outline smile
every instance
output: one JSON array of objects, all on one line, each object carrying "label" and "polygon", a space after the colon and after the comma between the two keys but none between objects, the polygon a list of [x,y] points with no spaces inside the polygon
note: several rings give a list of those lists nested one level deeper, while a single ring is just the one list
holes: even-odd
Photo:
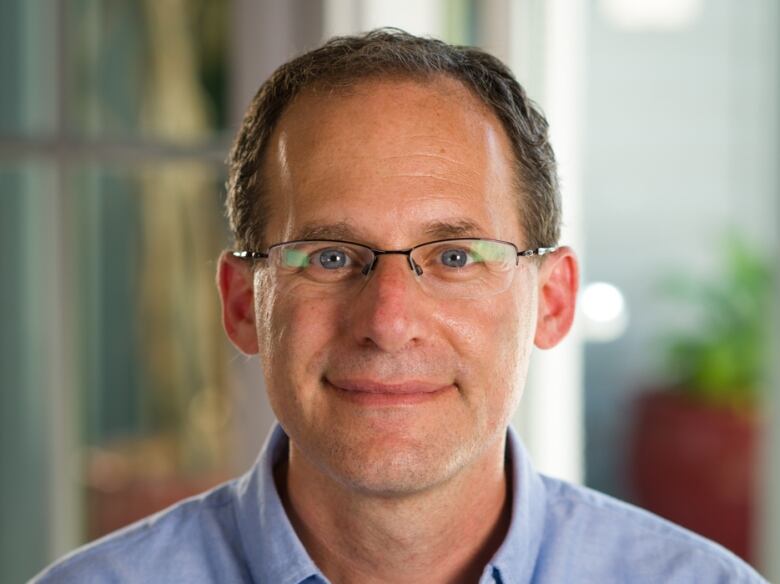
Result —
[{"label": "smile", "polygon": [[456,385],[414,380],[390,384],[371,380],[353,379],[340,379],[332,381],[324,377],[323,382],[326,388],[331,390],[339,397],[359,405],[368,406],[388,406],[413,405],[433,400],[450,391],[456,389]]}]

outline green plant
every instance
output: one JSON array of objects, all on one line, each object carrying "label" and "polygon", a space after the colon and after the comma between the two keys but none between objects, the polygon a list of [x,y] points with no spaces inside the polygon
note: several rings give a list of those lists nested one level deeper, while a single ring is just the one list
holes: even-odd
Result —
[{"label": "green plant", "polygon": [[768,260],[741,237],[733,233],[724,239],[722,272],[717,279],[699,280],[688,275],[669,278],[664,287],[670,296],[686,302],[692,309],[698,311],[698,323],[694,331],[678,332],[666,339],[666,351],[670,368],[679,381],[679,390],[690,396],[711,403],[738,407],[750,405],[754,400],[768,361],[769,319],[772,297],[772,273]]}]

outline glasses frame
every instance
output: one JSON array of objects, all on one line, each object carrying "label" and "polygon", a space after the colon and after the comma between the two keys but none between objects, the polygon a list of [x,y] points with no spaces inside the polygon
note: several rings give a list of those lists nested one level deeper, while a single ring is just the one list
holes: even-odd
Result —
[{"label": "glasses frame", "polygon": [[557,250],[559,246],[542,247],[529,249],[521,251],[514,243],[497,239],[473,237],[454,237],[425,242],[406,249],[394,250],[388,250],[376,248],[356,242],[344,240],[330,239],[300,239],[276,243],[268,247],[265,252],[249,251],[236,251],[230,252],[234,257],[251,260],[267,259],[272,249],[286,245],[300,243],[328,242],[346,244],[358,246],[368,250],[372,253],[372,260],[362,270],[364,277],[374,270],[379,257],[385,255],[406,255],[410,268],[418,276],[422,275],[422,268],[412,260],[411,255],[416,249],[433,244],[464,240],[483,241],[505,244],[514,247],[516,254],[516,265],[519,265],[519,257],[544,256]]}]

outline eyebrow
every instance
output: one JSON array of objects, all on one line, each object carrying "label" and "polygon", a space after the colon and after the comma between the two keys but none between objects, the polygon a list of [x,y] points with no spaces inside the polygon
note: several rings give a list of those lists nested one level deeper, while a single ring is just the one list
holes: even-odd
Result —
[{"label": "eyebrow", "polygon": [[425,226],[424,232],[429,236],[442,239],[464,237],[475,237],[485,233],[478,223],[468,218],[460,218],[458,219],[443,221],[436,221],[429,223]]},{"label": "eyebrow", "polygon": [[[294,233],[294,240],[340,240],[362,242],[371,240],[364,231],[346,222],[338,222],[329,224],[315,223],[307,223]],[[468,237],[477,237],[485,234],[479,224],[468,218],[456,218],[449,220],[437,220],[424,224],[422,231],[426,236],[435,239],[442,239]]]},{"label": "eyebrow", "polygon": [[303,225],[299,230],[295,232],[294,239],[297,240],[352,240],[352,241],[360,239],[360,235],[359,231],[349,224],[345,222],[338,222],[329,224],[315,223],[308,223]]}]

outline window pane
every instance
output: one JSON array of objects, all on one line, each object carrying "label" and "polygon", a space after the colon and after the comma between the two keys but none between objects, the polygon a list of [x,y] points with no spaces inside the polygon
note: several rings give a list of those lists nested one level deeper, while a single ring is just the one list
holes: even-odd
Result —
[{"label": "window pane", "polygon": [[41,292],[46,276],[39,260],[44,252],[40,243],[40,225],[36,218],[36,211],[46,206],[51,195],[52,172],[42,165],[26,165],[0,166],[0,470],[0,582],[22,582],[28,579],[48,561],[47,536],[47,401],[45,365],[41,363],[47,352],[46,323],[39,308],[45,296]]},{"label": "window pane", "polygon": [[89,537],[94,537],[154,511],[228,476],[227,426],[230,404],[225,388],[226,346],[219,318],[219,302],[214,281],[217,257],[227,240],[221,205],[222,170],[194,162],[127,168],[80,168],[70,178],[79,288],[78,330],[85,442],[89,447],[85,467]]},{"label": "window pane", "polygon": [[0,81],[0,137],[25,136],[50,133],[55,125],[55,115],[56,96],[53,90],[54,81],[55,53],[56,24],[50,2],[43,0],[3,0],[0,4]]},{"label": "window pane", "polygon": [[130,0],[70,0],[67,17],[68,73],[68,126],[77,135],[92,138],[139,138],[190,143],[207,140],[224,129],[226,124],[227,50],[227,34],[228,0],[175,0],[138,2]]}]

